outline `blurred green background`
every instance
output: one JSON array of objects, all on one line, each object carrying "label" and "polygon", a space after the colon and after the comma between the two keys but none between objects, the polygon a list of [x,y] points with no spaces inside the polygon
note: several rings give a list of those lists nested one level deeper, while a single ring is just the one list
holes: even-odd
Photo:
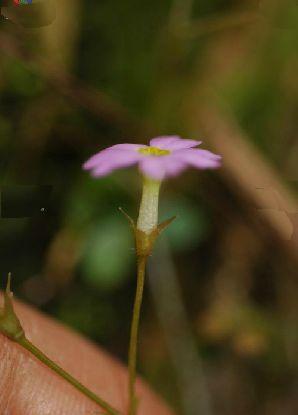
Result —
[{"label": "blurred green background", "polygon": [[242,0],[108,0],[59,0],[56,19],[48,28],[26,29],[9,22],[0,22],[0,161],[1,185],[53,185],[52,209],[37,217],[0,219],[0,267],[2,279],[11,270],[14,276],[14,291],[19,298],[38,307],[102,345],[122,360],[126,359],[130,320],[135,287],[135,261],[133,239],[127,222],[117,209],[121,205],[131,216],[136,217],[141,187],[140,178],[135,169],[120,171],[100,180],[92,180],[80,166],[90,155],[107,146],[122,142],[147,142],[153,135],[178,134],[186,138],[202,139],[205,147],[223,155],[223,168],[217,172],[189,171],[163,185],[161,201],[161,220],[177,214],[177,219],[162,237],[150,262],[142,317],[139,370],[148,381],[181,415],[293,415],[298,413],[297,385],[298,307],[297,297],[298,209],[297,197],[298,159],[297,123],[298,109],[298,6],[295,0],[246,1]]}]

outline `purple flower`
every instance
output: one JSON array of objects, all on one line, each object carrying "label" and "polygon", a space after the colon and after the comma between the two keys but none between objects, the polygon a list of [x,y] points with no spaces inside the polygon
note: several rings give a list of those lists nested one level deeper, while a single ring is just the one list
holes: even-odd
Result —
[{"label": "purple flower", "polygon": [[118,169],[138,164],[139,168],[144,175],[156,180],[162,180],[168,177],[173,177],[178,175],[188,167],[194,167],[198,169],[212,169],[220,167],[221,161],[221,156],[214,154],[210,151],[196,148],[201,142],[194,140],[182,139],[178,136],[162,136],[151,139],[149,146],[136,144],[118,144],[103,150],[93,156],[83,164],[83,168],[91,171],[92,176],[97,177],[105,176]]}]

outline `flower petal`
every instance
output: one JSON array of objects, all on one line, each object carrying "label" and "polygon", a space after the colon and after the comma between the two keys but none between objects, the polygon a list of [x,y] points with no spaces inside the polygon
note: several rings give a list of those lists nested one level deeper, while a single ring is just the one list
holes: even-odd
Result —
[{"label": "flower petal", "polygon": [[160,157],[148,156],[150,157],[145,157],[140,161],[139,165],[140,169],[145,176],[148,176],[156,180],[162,180],[165,176],[165,169],[163,159],[166,157]]},{"label": "flower petal", "polygon": [[91,173],[93,177],[99,177],[104,176],[112,172],[112,171],[134,165],[144,157],[141,154],[135,151],[127,150],[114,150],[109,152],[108,152],[103,156],[99,159],[97,159],[96,164],[91,167],[92,173]]},{"label": "flower petal", "polygon": [[173,151],[181,149],[185,149],[194,147],[202,143],[201,142],[201,141],[194,140],[182,139],[178,136],[159,136],[161,137],[157,137],[150,140],[150,146],[156,147],[162,149]]},{"label": "flower petal", "polygon": [[124,151],[127,153],[138,154],[137,150],[143,147],[148,147],[144,145],[132,144],[118,144],[111,147],[105,149],[97,153],[87,160],[83,165],[83,169],[87,170],[95,168],[98,165],[106,160],[107,158],[112,157],[117,157],[117,154],[119,154],[119,151]]},{"label": "flower petal", "polygon": [[173,155],[183,162],[191,166],[195,167],[199,169],[216,168],[220,167],[221,163],[221,156],[215,154],[207,150],[195,149],[187,149],[175,152]]},{"label": "flower petal", "polygon": [[168,177],[174,177],[180,174],[184,170],[188,167],[188,164],[176,157],[172,155],[156,157],[153,156],[144,158],[140,163],[140,170],[146,175],[156,180],[162,180]]},{"label": "flower petal", "polygon": [[168,156],[164,158],[165,178],[168,177],[174,177],[178,175],[189,166],[182,160],[172,154]]}]

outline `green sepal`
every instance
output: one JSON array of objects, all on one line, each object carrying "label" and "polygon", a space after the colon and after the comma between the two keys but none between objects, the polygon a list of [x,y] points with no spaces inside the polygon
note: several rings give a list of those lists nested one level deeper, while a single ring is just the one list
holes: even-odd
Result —
[{"label": "green sepal", "polygon": [[169,225],[178,217],[174,216],[170,218],[161,223],[157,226],[157,229],[159,234],[169,226]]},{"label": "green sepal", "polygon": [[134,220],[120,207],[118,209],[126,218],[130,224],[130,225],[135,232],[136,226]]},{"label": "green sepal", "polygon": [[160,233],[168,227],[176,218],[176,215],[166,220],[161,223],[154,229],[149,234],[142,231],[138,229],[133,219],[119,206],[119,211],[124,215],[130,224],[131,228],[132,228],[135,235],[136,251],[138,257],[146,257],[150,256],[155,242]]},{"label": "green sepal", "polygon": [[160,224],[148,234],[136,228],[134,229],[136,242],[136,248],[137,256],[140,257],[146,257],[150,256],[155,242],[157,238],[163,230],[167,228],[176,218],[176,216],[175,216],[171,218],[167,220],[166,220]]}]

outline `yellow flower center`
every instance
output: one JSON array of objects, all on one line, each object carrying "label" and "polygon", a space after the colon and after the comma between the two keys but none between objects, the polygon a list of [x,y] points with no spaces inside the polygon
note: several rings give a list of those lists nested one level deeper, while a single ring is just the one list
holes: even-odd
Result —
[{"label": "yellow flower center", "polygon": [[137,151],[140,151],[138,152],[146,156],[158,156],[156,157],[168,155],[170,154],[170,151],[168,150],[160,149],[156,147],[143,147],[145,148],[141,148]]}]

